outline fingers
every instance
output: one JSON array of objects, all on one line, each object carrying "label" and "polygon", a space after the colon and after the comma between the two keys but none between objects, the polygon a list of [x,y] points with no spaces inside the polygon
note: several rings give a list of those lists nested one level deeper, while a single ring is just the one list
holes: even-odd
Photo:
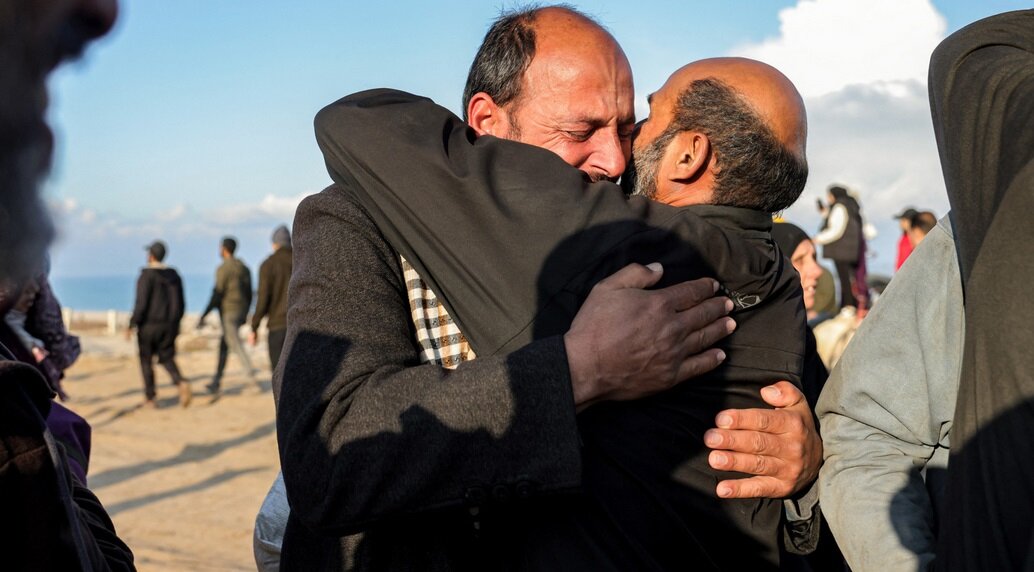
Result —
[{"label": "fingers", "polygon": [[673,309],[679,312],[693,308],[702,302],[714,296],[718,288],[718,282],[710,278],[702,278],[700,279],[682,282],[656,291],[664,296]]},{"label": "fingers", "polygon": [[784,441],[780,437],[766,432],[758,431],[709,429],[704,436],[704,443],[710,448],[736,453],[740,453],[752,455],[778,456],[791,451],[783,451],[786,449]]},{"label": "fingers", "polygon": [[647,288],[657,283],[663,275],[663,269],[660,263],[652,263],[645,266],[640,264],[632,263],[597,283],[596,287],[607,289],[636,288]]},{"label": "fingers", "polygon": [[805,397],[801,391],[791,383],[787,381],[781,381],[761,389],[761,395],[765,402],[774,407],[780,408],[787,407],[792,407],[802,403],[806,403]]},{"label": "fingers", "polygon": [[716,426],[721,429],[753,432],[757,431],[772,434],[797,433],[803,434],[805,426],[804,415],[811,415],[805,402],[803,409],[799,404],[793,408],[773,409],[731,409],[720,412],[715,419]]},{"label": "fingers", "polygon": [[678,313],[675,319],[677,324],[685,333],[684,342],[688,344],[687,353],[694,353],[702,351],[734,331],[736,323],[732,318],[723,318],[731,309],[733,305],[729,298],[718,297],[709,299],[690,309]]},{"label": "fingers", "polygon": [[721,349],[712,349],[693,355],[684,360],[680,365],[677,374],[677,381],[681,382],[708,372],[719,366],[726,359],[726,355]]},{"label": "fingers", "polygon": [[721,498],[784,498],[790,495],[792,491],[785,482],[772,477],[757,476],[752,478],[720,481],[716,488],[716,494]]}]

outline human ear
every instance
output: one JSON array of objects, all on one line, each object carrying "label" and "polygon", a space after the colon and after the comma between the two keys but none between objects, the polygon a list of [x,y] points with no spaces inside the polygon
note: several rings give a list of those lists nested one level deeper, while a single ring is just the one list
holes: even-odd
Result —
[{"label": "human ear", "polygon": [[509,120],[505,110],[496,104],[491,96],[483,92],[478,92],[471,97],[467,107],[467,123],[480,135],[492,135],[498,137],[506,137],[509,132]]},{"label": "human ear", "polygon": [[675,135],[672,141],[671,146],[674,152],[674,166],[671,179],[682,181],[692,181],[700,178],[711,166],[711,152],[710,141],[707,135],[693,131],[682,131]]}]

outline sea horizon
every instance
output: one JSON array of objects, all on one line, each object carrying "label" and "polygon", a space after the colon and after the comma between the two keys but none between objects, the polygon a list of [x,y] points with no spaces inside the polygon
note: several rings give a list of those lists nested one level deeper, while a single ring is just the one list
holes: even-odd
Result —
[{"label": "sea horizon", "polygon": [[[131,312],[134,304],[136,283],[139,274],[84,276],[51,276],[49,280],[56,296],[63,308],[79,311],[100,311],[111,310]],[[186,311],[196,313],[203,311],[209,300],[214,283],[214,276],[210,274],[180,274],[183,281]]]}]

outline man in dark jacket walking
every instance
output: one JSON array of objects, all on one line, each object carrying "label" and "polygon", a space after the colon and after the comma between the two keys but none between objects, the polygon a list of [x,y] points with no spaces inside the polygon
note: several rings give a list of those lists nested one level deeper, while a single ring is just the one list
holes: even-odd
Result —
[{"label": "man in dark jacket walking", "polygon": [[259,326],[263,318],[268,317],[267,327],[268,331],[268,350],[272,371],[276,370],[286,335],[287,298],[292,266],[291,233],[285,225],[279,225],[272,234],[273,252],[260,266],[258,292],[255,311],[251,321],[252,331],[249,335],[249,343],[254,346],[257,342]]},{"label": "man in dark jacket walking", "polygon": [[250,270],[242,261],[234,256],[237,246],[236,240],[231,237],[224,237],[221,243],[220,255],[223,260],[216,273],[215,286],[209,303],[199,319],[198,330],[203,326],[204,320],[210,311],[217,309],[220,315],[222,330],[217,368],[212,381],[207,387],[211,394],[218,394],[229,351],[233,351],[240,361],[250,382],[257,384],[250,359],[244,349],[239,334],[240,327],[245,323],[252,299],[252,292]]},{"label": "man in dark jacket walking", "polygon": [[179,389],[180,403],[183,407],[189,405],[192,396],[188,381],[182,376],[175,362],[175,342],[183,315],[185,304],[181,277],[175,269],[162,263],[168,251],[163,241],[155,241],[147,247],[148,263],[141,273],[137,283],[136,300],[129,328],[136,329],[145,394],[144,406],[154,408],[156,393],[152,359],[156,354],[160,365],[166,369]]}]

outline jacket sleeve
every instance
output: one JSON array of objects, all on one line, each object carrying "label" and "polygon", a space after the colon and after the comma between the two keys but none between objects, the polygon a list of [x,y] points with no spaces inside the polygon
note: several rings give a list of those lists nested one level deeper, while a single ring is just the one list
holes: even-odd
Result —
[{"label": "jacket sleeve", "polygon": [[215,274],[215,284],[209,302],[201,316],[202,319],[213,310],[219,310],[223,296],[226,290],[226,271],[224,265],[220,265]]},{"label": "jacket sleeve", "polygon": [[[444,303],[469,339],[480,346],[479,355],[513,347],[509,337],[492,338],[484,332],[526,332],[542,307],[576,277],[597,276],[600,262],[635,237],[649,237],[629,249],[649,262],[657,261],[656,255],[672,251],[668,222],[691,216],[686,209],[678,209],[636,197],[629,201],[618,186],[608,182],[592,182],[550,150],[488,136],[479,137],[455,115],[428,99],[397,91],[382,89],[353,94],[324,108],[315,119],[316,136],[334,181],[354,188],[359,201],[369,212],[389,243],[412,263]],[[703,225],[685,225],[679,229],[681,239],[702,232]],[[665,236],[648,234],[659,228]]]},{"label": "jacket sleeve", "polygon": [[261,323],[262,319],[266,317],[271,303],[272,262],[268,259],[260,265],[259,270],[258,290],[256,299],[255,310],[251,322],[252,331],[257,332]]},{"label": "jacket sleeve", "polygon": [[371,523],[432,510],[480,503],[487,493],[500,485],[520,497],[567,490],[579,486],[581,461],[566,355],[561,337],[545,339],[508,355],[482,357],[450,370],[420,363],[398,256],[386,243],[366,213],[340,188],[332,187],[301,202],[294,223],[294,268],[289,294],[288,327],[281,378],[275,388],[281,466],[292,513],[310,528],[339,535],[357,531]]},{"label": "jacket sleeve", "polygon": [[136,289],[136,296],[133,313],[130,320],[131,327],[139,328],[143,323],[147,314],[150,297],[150,290],[152,286],[152,281],[147,279],[146,273],[142,272],[137,282]]},{"label": "jacket sleeve", "polygon": [[253,301],[254,293],[250,268],[242,264],[242,294],[244,298],[244,302],[245,316],[250,309]]},{"label": "jacket sleeve", "polygon": [[929,490],[937,490],[937,471],[945,469],[960,372],[964,323],[961,284],[954,245],[944,226],[938,226],[916,249],[864,321],[825,386],[817,407],[826,458],[819,477],[821,508],[850,567],[857,570],[925,570],[934,557],[935,501]]}]

